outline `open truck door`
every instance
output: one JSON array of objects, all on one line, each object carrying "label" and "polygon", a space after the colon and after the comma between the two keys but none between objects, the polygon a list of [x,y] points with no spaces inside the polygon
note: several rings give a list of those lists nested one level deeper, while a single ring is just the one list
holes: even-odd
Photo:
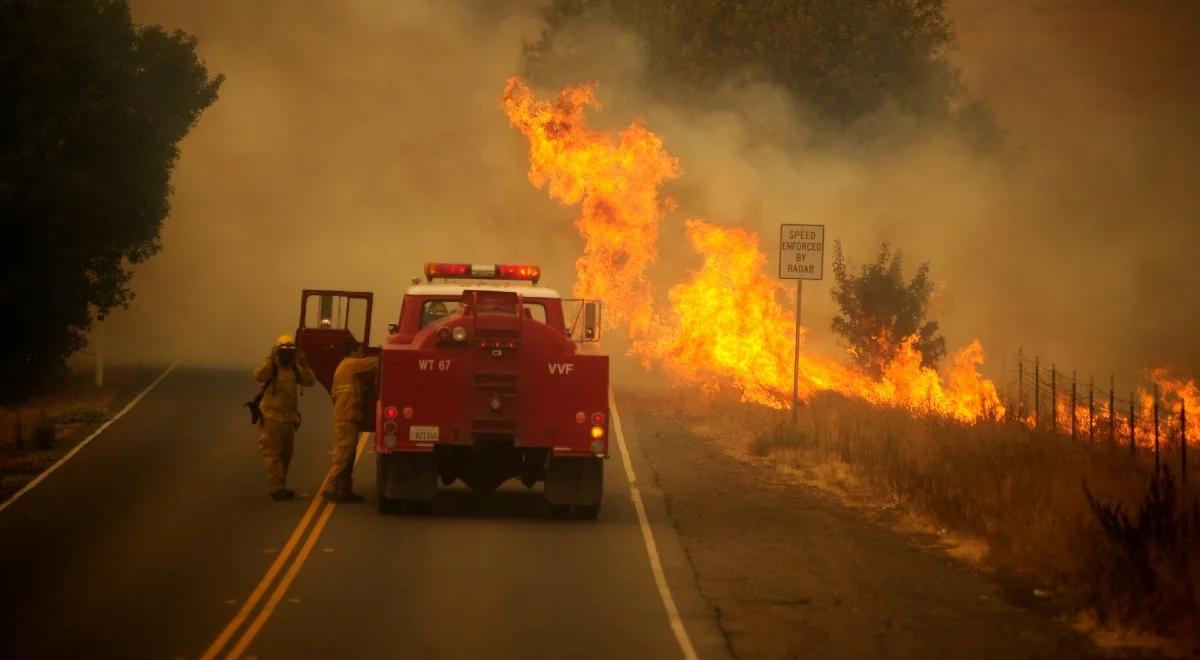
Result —
[{"label": "open truck door", "polygon": [[602,326],[602,310],[601,301],[584,299],[563,299],[564,315],[567,325],[567,335],[578,344],[599,342]]},{"label": "open truck door", "polygon": [[[345,347],[349,340],[359,341],[365,346],[369,345],[374,293],[330,290],[303,290],[299,324],[296,334],[296,344],[305,354],[317,379],[327,391],[331,390],[334,372],[345,354]],[[371,412],[370,419],[374,418],[374,395],[370,393]]]}]

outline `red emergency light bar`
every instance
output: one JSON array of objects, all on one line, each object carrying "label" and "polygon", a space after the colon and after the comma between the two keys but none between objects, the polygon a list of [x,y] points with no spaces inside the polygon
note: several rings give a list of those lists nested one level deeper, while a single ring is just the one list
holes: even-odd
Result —
[{"label": "red emergency light bar", "polygon": [[536,285],[540,278],[540,267],[532,265],[461,264],[444,263],[427,263],[425,267],[425,275],[428,281],[439,278],[493,279],[529,281]]}]

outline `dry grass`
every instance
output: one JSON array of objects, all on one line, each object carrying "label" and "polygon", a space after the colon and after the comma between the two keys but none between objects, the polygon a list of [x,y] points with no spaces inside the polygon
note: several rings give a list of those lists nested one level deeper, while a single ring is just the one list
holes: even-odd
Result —
[{"label": "dry grass", "polygon": [[[803,406],[796,427],[790,425],[787,414],[761,411],[756,416],[757,434],[744,448],[753,460],[765,460],[802,475],[804,480],[860,501],[869,498],[878,506],[897,509],[957,540],[958,553],[984,564],[1069,608],[1085,613],[1101,627],[1133,628],[1179,640],[1194,639],[1200,607],[1200,504],[1178,496],[1177,480],[1164,473],[1155,480],[1153,456],[1104,442],[1090,443],[1000,422],[969,425],[872,406],[826,394]],[[1167,447],[1162,460],[1174,459],[1177,448]],[[1188,481],[1197,485],[1200,474],[1190,470]]]},{"label": "dry grass", "polygon": [[85,435],[109,417],[115,403],[146,380],[153,370],[131,366],[109,368],[104,388],[96,388],[92,381],[92,374],[85,370],[69,373],[63,380],[43,394],[22,403],[0,407],[0,502],[60,457]]}]

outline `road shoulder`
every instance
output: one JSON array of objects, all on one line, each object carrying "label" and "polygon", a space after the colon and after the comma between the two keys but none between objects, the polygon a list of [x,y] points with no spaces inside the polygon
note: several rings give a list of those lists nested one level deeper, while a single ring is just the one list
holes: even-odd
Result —
[{"label": "road shoulder", "polygon": [[[733,657],[728,643],[717,622],[718,613],[702,594],[691,558],[675,523],[669,514],[669,500],[656,477],[652,464],[644,450],[642,440],[645,434],[639,423],[627,416],[626,396],[617,391],[614,396],[616,406],[622,415],[622,430],[649,524],[652,529],[665,576],[684,626],[699,657],[704,659]],[[609,463],[608,469],[620,469],[615,457]]]},{"label": "road shoulder", "polygon": [[0,508],[4,507],[33,482],[41,478],[61,460],[108,423],[163,373],[164,367],[124,366],[109,368],[109,376],[104,387],[95,387],[88,373],[75,373],[57,388],[23,403],[0,406]]},{"label": "road shoulder", "polygon": [[627,426],[637,428],[640,447],[653,474],[661,490],[664,509],[695,572],[699,592],[715,613],[732,653],[738,657],[1073,657],[1095,654],[1085,639],[1049,616],[1010,604],[995,579],[929,545],[858,517],[831,498],[795,484],[779,474],[736,459],[712,441],[694,433],[695,415],[686,416],[662,401],[617,392]]}]

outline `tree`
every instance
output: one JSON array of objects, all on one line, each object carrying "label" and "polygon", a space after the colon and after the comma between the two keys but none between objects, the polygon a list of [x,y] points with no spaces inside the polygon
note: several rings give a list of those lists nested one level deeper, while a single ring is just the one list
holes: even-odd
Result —
[{"label": "tree", "polygon": [[904,339],[914,338],[914,346],[921,353],[923,366],[933,367],[946,352],[946,342],[938,333],[938,322],[925,320],[932,287],[928,277],[929,264],[922,263],[913,279],[906,285],[904,279],[902,253],[893,253],[887,242],[883,244],[874,262],[863,266],[858,276],[849,275],[840,241],[835,241],[833,269],[835,284],[830,293],[842,312],[832,320],[832,329],[846,341],[849,349],[859,366],[878,376],[895,355]]},{"label": "tree", "polygon": [[533,78],[553,66],[554,51],[574,23],[598,18],[610,20],[640,36],[645,45],[648,72],[654,87],[675,91],[704,91],[728,77],[759,77],[775,81],[790,90],[797,99],[837,122],[850,122],[892,103],[912,115],[945,118],[961,108],[967,121],[976,121],[981,108],[967,98],[958,73],[946,57],[955,40],[951,26],[944,14],[944,0],[634,0],[553,0],[544,11],[548,26],[537,41],[526,48],[526,68]]},{"label": "tree", "polygon": [[0,252],[0,305],[5,319],[0,336],[0,399],[23,397],[64,365],[68,356],[85,345],[92,318],[129,303],[133,296],[128,286],[132,266],[157,253],[160,227],[169,210],[170,176],[179,153],[177,145],[216,97],[223,77],[211,78],[195,52],[196,40],[180,31],[168,33],[158,26],[135,26],[125,0],[0,0],[0,127],[0,214],[3,248]]}]

